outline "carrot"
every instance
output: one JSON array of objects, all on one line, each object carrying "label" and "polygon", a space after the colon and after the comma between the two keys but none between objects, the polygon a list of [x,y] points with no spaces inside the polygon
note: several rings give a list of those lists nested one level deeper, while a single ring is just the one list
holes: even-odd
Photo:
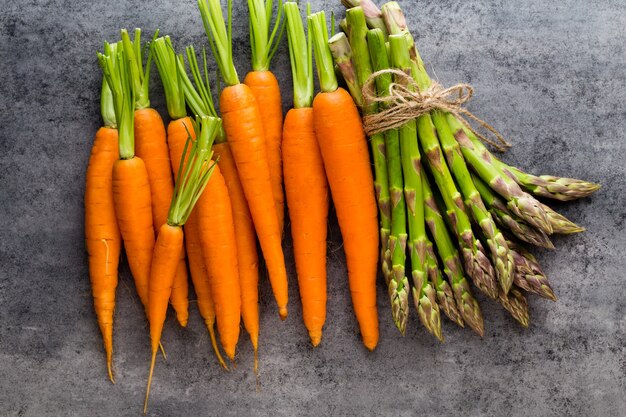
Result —
[{"label": "carrot", "polygon": [[[146,165],[150,187],[154,230],[157,234],[162,225],[166,223],[169,206],[173,193],[173,181],[169,161],[164,123],[158,112],[150,107],[149,92],[149,85],[151,61],[153,55],[149,54],[146,67],[144,72],[140,37],[141,29],[135,29],[134,39],[132,43],[126,30],[122,30],[122,40],[130,58],[131,85],[135,99],[134,128],[136,155],[142,159]],[[181,326],[185,327],[188,320],[188,300],[187,271],[185,263],[185,255],[183,250],[177,269],[176,284],[172,293],[171,304],[176,312],[177,318]]]},{"label": "carrot", "polygon": [[324,11],[308,16],[308,22],[312,32],[315,56],[321,90],[316,96],[313,102],[315,132],[319,143],[344,243],[350,288],[355,314],[358,320],[364,345],[372,351],[376,346],[378,341],[378,319],[376,301],[376,286],[378,247],[378,232],[377,209],[374,191],[374,186],[366,140],[357,108],[348,92],[338,87],[331,55],[328,45],[328,37]]},{"label": "carrot", "polygon": [[144,161],[134,155],[133,106],[129,70],[127,65],[128,55],[123,47],[119,47],[115,54],[104,55],[98,54],[99,61],[108,84],[112,92],[119,135],[119,159],[113,164],[112,179],[114,208],[130,267],[138,294],[146,311],[148,307],[148,285],[152,252],[155,241],[152,218],[150,188]]},{"label": "carrot", "polygon": [[[104,125],[96,133],[87,169],[84,201],[85,205],[85,241],[89,259],[89,273],[95,310],[103,340],[109,379],[114,383],[112,368],[113,338],[113,317],[115,305],[115,293],[118,282],[118,266],[121,247],[121,238],[113,205],[112,172],[113,164],[118,158],[118,134],[112,100],[111,92],[105,79],[103,78],[101,104]],[[116,49],[116,43],[109,46]]]},{"label": "carrot", "polygon": [[222,91],[220,97],[220,106],[224,127],[229,145],[235,160],[241,183],[246,197],[268,269],[270,280],[281,318],[285,319],[287,315],[288,292],[286,271],[281,242],[281,234],[275,210],[262,120],[256,100],[249,87],[240,83],[232,60],[232,0],[228,0],[228,31],[225,26],[219,0],[199,0],[199,7],[207,35],[222,75],[227,85]]},{"label": "carrot", "polygon": [[313,111],[311,107],[313,95],[313,80],[311,46],[310,37],[308,42],[305,34],[300,12],[296,3],[290,2],[284,5],[287,27],[294,92],[294,108],[287,113],[283,131],[283,157],[284,177],[298,279],[302,304],[303,319],[313,346],[317,346],[321,342],[322,330],[326,316],[326,249],[328,202],[328,187],[322,158],[315,134]]},{"label": "carrot", "polygon": [[199,234],[203,253],[209,277],[209,281],[218,319],[217,323],[221,343],[227,356],[233,361],[238,340],[241,309],[241,299],[238,275],[237,256],[231,203],[226,185],[217,165],[207,186],[206,193],[202,195],[197,204],[196,212],[198,217]]},{"label": "carrot", "polygon": [[[195,133],[192,120],[186,114],[184,91],[178,77],[184,78],[182,74],[177,72],[177,58],[170,40],[168,36],[152,41],[152,49],[160,76],[164,87],[169,115],[172,119],[167,128],[167,135],[170,163],[175,179],[180,169],[184,148],[189,134],[195,139]],[[202,252],[196,212],[192,211],[184,227],[185,237],[185,246],[189,263],[192,281],[194,286],[198,302],[198,308],[208,330],[213,348],[219,363],[223,368],[228,369],[219,351],[214,330],[216,315],[207,272]]]},{"label": "carrot", "polygon": [[[210,161],[212,154],[210,147],[214,136],[220,125],[219,119],[211,118],[203,118],[201,122],[202,128],[199,139],[194,141],[188,154],[189,158],[188,163],[180,169],[166,224],[160,228],[152,259],[149,287],[149,313],[151,348],[152,355],[144,405],[144,415],[147,411],[147,406],[157,353],[167,312],[167,307],[183,246],[183,226],[187,220],[194,206],[203,193],[206,186],[216,165]],[[192,142],[192,138],[188,136],[187,145]]]},{"label": "carrot", "polygon": [[284,204],[283,181],[281,147],[283,122],[282,103],[278,81],[269,68],[271,60],[283,35],[284,21],[281,25],[282,1],[278,2],[278,14],[272,28],[271,22],[272,0],[248,0],[250,31],[250,37],[252,48],[252,71],[246,75],[244,82],[250,89],[256,100],[261,114],[265,137],[267,156],[273,195],[280,230],[282,236],[284,221]]},{"label": "carrot", "polygon": [[[215,251],[214,235],[235,232],[232,239],[222,239],[220,253],[237,254],[234,263],[238,265],[239,289],[241,296],[240,303],[234,302],[219,310],[218,325],[223,347],[236,345],[235,332],[235,325],[239,326],[239,320],[235,320],[235,305],[241,304],[241,314],[245,327],[249,334],[254,351],[254,371],[258,371],[258,343],[259,323],[258,300],[258,260],[254,228],[233,158],[227,143],[224,132],[219,132],[215,139],[214,151],[218,162],[219,173],[215,172],[208,186],[210,189],[219,188],[214,192],[209,192],[216,204],[223,205],[230,202],[232,213],[218,213],[217,208],[207,213],[200,225],[203,230],[202,237],[205,257],[223,256]],[[209,84],[206,55],[203,50],[204,78],[203,79],[193,46],[187,46],[186,51],[190,69],[196,86],[188,78],[184,63],[180,60],[179,70],[184,88],[186,101],[193,112],[201,116],[217,117]],[[225,290],[221,286],[215,293],[215,304],[226,303],[233,294],[223,294]],[[224,271],[210,267],[216,262],[206,261],[211,276],[218,280],[225,281]],[[217,217],[218,221],[233,222],[233,229],[224,225],[216,224],[216,220],[210,220],[209,216]],[[200,201],[194,213],[207,212],[210,208],[202,208],[206,205]],[[222,187],[219,176],[223,176],[226,188]],[[218,198],[220,192],[224,197]],[[220,319],[225,323],[220,325]],[[212,278],[212,285],[216,284]]]}]

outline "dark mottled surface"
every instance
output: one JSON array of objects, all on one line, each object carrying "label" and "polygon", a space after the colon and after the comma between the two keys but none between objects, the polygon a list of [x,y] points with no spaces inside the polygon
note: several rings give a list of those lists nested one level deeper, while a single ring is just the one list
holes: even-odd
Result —
[{"label": "dark mottled surface", "polygon": [[[289,241],[285,246],[291,281],[291,315],[286,323],[279,323],[266,280],[262,284],[262,313],[260,390],[256,391],[250,345],[242,338],[236,371],[225,374],[215,364],[206,333],[193,306],[188,330],[179,329],[170,315],[163,335],[169,361],[159,361],[153,386],[150,416],[206,415],[330,415],[611,416],[626,415],[626,304],[624,295],[626,234],[625,179],[626,4],[622,1],[464,1],[421,0],[408,12],[425,60],[444,84],[462,81],[474,84],[478,93],[470,108],[496,125],[515,145],[505,158],[534,172],[559,173],[601,182],[604,187],[597,197],[558,207],[589,230],[583,235],[556,239],[557,251],[538,254],[560,300],[556,303],[532,298],[530,330],[521,330],[498,305],[481,300],[487,324],[484,340],[445,321],[443,346],[423,331],[412,316],[406,338],[400,336],[391,323],[387,300],[380,285],[381,344],[374,354],[361,348],[349,300],[337,226],[332,229],[329,257],[329,317],[320,349],[311,349],[302,323]],[[119,28],[136,26],[174,36],[176,46],[206,44],[195,2],[123,1],[30,1],[4,2],[0,10],[0,262],[0,416],[138,416],[141,411],[149,356],[145,325],[126,265],[122,266],[115,331],[116,386],[106,381],[100,338],[92,309],[84,251],[82,198],[84,174],[93,135],[99,125],[99,72],[94,53],[104,39],[115,39]],[[236,59],[242,75],[248,70],[247,23],[242,1],[237,0],[235,21]],[[284,45],[273,64],[283,81],[285,109],[291,97],[288,59]],[[162,93],[154,79],[153,104],[165,112]],[[313,1],[313,10],[325,6],[339,11],[338,1]]]}]

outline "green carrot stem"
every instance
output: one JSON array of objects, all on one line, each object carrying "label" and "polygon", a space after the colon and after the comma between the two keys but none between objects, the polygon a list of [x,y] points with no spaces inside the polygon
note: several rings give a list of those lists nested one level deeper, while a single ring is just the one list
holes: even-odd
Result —
[{"label": "green carrot stem", "polygon": [[281,21],[283,10],[282,0],[278,0],[277,12],[277,16],[273,26],[271,24],[271,20],[273,8],[273,0],[248,0],[250,35],[250,41],[252,53],[252,68],[256,71],[264,71],[269,69],[271,60],[283,35],[285,26],[283,21]]},{"label": "green carrot stem", "polygon": [[221,74],[225,82],[229,87],[240,83],[233,61],[232,44],[232,0],[227,0],[227,12],[228,24],[225,23],[220,2],[219,0],[198,0],[198,5],[207,37],[215,59]]},{"label": "green carrot stem", "polygon": [[103,126],[116,129],[117,127],[113,98],[111,90],[107,82],[106,77],[103,76],[101,91],[101,113],[103,121]]},{"label": "green carrot stem", "polygon": [[118,42],[116,47],[111,47],[109,43],[105,43],[104,54],[98,53],[98,60],[111,91],[115,113],[115,117],[118,127],[118,138],[120,159],[132,159],[134,156],[134,95],[132,89],[128,56],[122,42]]},{"label": "green carrot stem", "polygon": [[214,138],[221,126],[221,119],[207,116],[199,118],[200,130],[195,141],[189,136],[184,148],[182,160],[188,162],[179,166],[179,173],[175,186],[174,194],[168,215],[168,224],[175,226],[182,226],[187,220],[195,204],[202,194],[215,167],[215,162],[211,161],[213,154],[211,148]]},{"label": "green carrot stem", "polygon": [[328,43],[328,32],[325,13],[322,11],[309,15],[307,19],[311,37],[312,37],[313,48],[320,87],[323,92],[334,92],[338,87],[337,79],[334,70],[334,65],[331,52]]},{"label": "green carrot stem", "polygon": [[311,37],[306,35],[300,11],[297,3],[293,2],[288,2],[283,5],[287,30],[288,45],[289,49],[294,93],[294,108],[302,108],[311,107],[314,93],[314,85],[312,60],[312,46]]},{"label": "green carrot stem", "polygon": [[[134,34],[134,40],[131,42],[128,32],[124,28],[121,32],[122,36],[122,40],[124,47],[127,52],[130,63],[130,72],[133,92],[135,96],[135,109],[142,109],[150,107],[149,92],[149,87],[150,71],[152,56],[151,52],[148,54],[145,72],[143,68],[143,61],[144,57],[143,50],[141,46],[141,29],[136,28]],[[153,41],[158,35],[158,29],[153,37]]]},{"label": "green carrot stem", "polygon": [[168,112],[171,119],[176,120],[187,116],[183,86],[178,74],[178,59],[169,36],[156,38],[151,44],[151,48],[155,61],[164,89]]}]

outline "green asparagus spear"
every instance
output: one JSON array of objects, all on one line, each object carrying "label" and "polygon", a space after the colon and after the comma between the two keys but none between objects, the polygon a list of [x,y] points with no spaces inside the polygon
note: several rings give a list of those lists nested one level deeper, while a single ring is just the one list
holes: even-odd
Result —
[{"label": "green asparagus spear", "polygon": [[[436,290],[437,302],[441,310],[443,310],[448,318],[460,326],[464,328],[464,322],[457,308],[452,290],[448,282],[443,278],[434,249],[434,247],[430,240],[427,239],[426,254],[426,267],[429,280]],[[443,337],[439,339],[443,341]]]},{"label": "green asparagus spear", "polygon": [[510,230],[517,238],[533,245],[550,249],[555,249],[549,237],[543,231],[533,228],[508,210],[505,203],[489,187],[486,183],[475,174],[471,174],[474,183],[483,201],[498,223],[502,226]]},{"label": "green asparagus spear", "polygon": [[570,234],[579,233],[585,231],[584,227],[579,226],[570,220],[565,217],[548,206],[540,202],[539,204],[546,214],[548,221],[553,229],[553,233],[558,234]]},{"label": "green asparagus spear", "polygon": [[529,323],[529,315],[527,299],[517,287],[514,284],[508,294],[504,294],[502,290],[499,291],[498,302],[524,327],[528,327]]},{"label": "green asparagus spear", "polygon": [[[441,214],[429,184],[428,178],[424,175],[422,178],[422,186],[424,199],[425,219],[435,243],[436,248],[443,263],[444,272],[452,288],[458,309],[464,321],[477,333],[482,336],[484,332],[484,326],[483,319],[479,305],[472,293],[469,284],[464,275],[459,256],[447,229],[444,217]],[[447,316],[454,320],[450,315]]]},{"label": "green asparagus spear", "polygon": [[551,300],[556,301],[556,297],[545,275],[535,257],[519,245],[509,241],[509,246],[512,250],[515,261],[516,271],[514,283],[523,290]]},{"label": "green asparagus spear", "polygon": [[387,36],[387,29],[385,24],[382,18],[382,14],[379,8],[374,4],[372,0],[341,0],[341,3],[348,9],[360,6],[363,10],[366,20],[368,28],[373,29],[380,29],[383,33],[385,40]]}]

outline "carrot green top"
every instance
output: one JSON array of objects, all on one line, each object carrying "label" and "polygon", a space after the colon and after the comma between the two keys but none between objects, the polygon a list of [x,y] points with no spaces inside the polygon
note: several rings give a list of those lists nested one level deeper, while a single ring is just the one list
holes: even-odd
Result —
[{"label": "carrot green top", "polygon": [[[213,117],[218,118],[217,112],[215,107],[208,75],[206,52],[203,48],[203,54],[202,52],[204,77],[203,78],[197,59],[194,47],[190,45],[186,49],[186,53],[192,75],[194,82],[192,82],[188,75],[182,54],[178,55],[178,72],[184,93],[185,99],[188,105],[197,117]],[[222,126],[218,132],[214,142],[221,143],[226,141],[226,136]]]},{"label": "carrot green top", "polygon": [[215,168],[215,162],[211,161],[213,154],[211,148],[213,140],[221,125],[221,120],[213,117],[203,117],[199,119],[200,130],[197,134],[197,140],[193,141],[190,134],[187,140],[183,153],[182,161],[188,162],[180,165],[172,201],[168,215],[168,224],[172,226],[182,226],[186,222],[196,203],[202,194]]},{"label": "carrot green top", "polygon": [[338,87],[337,79],[335,73],[333,60],[328,43],[328,31],[326,22],[325,13],[322,11],[308,16],[308,23],[310,34],[312,40],[315,59],[320,87],[323,92],[334,92]]},{"label": "carrot green top", "polygon": [[306,36],[302,19],[297,3],[293,2],[288,2],[283,5],[285,15],[288,37],[288,43],[289,49],[294,92],[294,108],[300,108],[311,107],[314,92],[313,77],[312,54],[312,47],[311,38]]},{"label": "carrot green top", "polygon": [[[131,42],[129,35],[126,29],[122,29],[122,42],[128,55],[132,89],[135,96],[135,109],[142,109],[150,107],[149,92],[149,78],[152,55],[151,52],[148,56],[145,73],[143,69],[143,59],[144,51],[141,46],[141,29],[136,28],[134,32],[134,40]],[[154,37],[155,39],[158,35],[158,29]]]},{"label": "carrot green top", "polygon": [[273,5],[273,0],[248,0],[250,35],[250,42],[252,49],[252,68],[256,71],[264,71],[269,69],[270,62],[277,49],[284,32],[284,20],[281,24],[282,8],[282,0],[278,0],[278,14],[273,26],[271,24],[271,20]]},{"label": "carrot green top", "polygon": [[134,155],[134,96],[131,84],[128,54],[120,41],[115,48],[110,43],[105,43],[104,50],[104,54],[98,52],[97,56],[105,78],[111,91],[114,110],[117,123],[120,159],[132,159]]},{"label": "carrot green top", "polygon": [[178,71],[177,58],[169,36],[156,38],[151,44],[151,50],[164,87],[168,112],[171,118],[175,120],[186,117],[187,113],[183,88],[179,80]]},{"label": "carrot green top", "polygon": [[227,27],[225,24],[221,7],[219,0],[198,0],[198,5],[207,37],[220,71],[225,82],[229,87],[240,83],[233,61],[232,44],[232,0],[228,0],[227,4],[228,22]]},{"label": "carrot green top", "polygon": [[[103,76],[102,86],[101,91],[101,113],[103,121],[104,126],[115,129],[117,128],[117,125],[115,117],[115,111],[114,107],[112,94],[105,77]],[[115,43],[111,46],[115,47]]]}]

